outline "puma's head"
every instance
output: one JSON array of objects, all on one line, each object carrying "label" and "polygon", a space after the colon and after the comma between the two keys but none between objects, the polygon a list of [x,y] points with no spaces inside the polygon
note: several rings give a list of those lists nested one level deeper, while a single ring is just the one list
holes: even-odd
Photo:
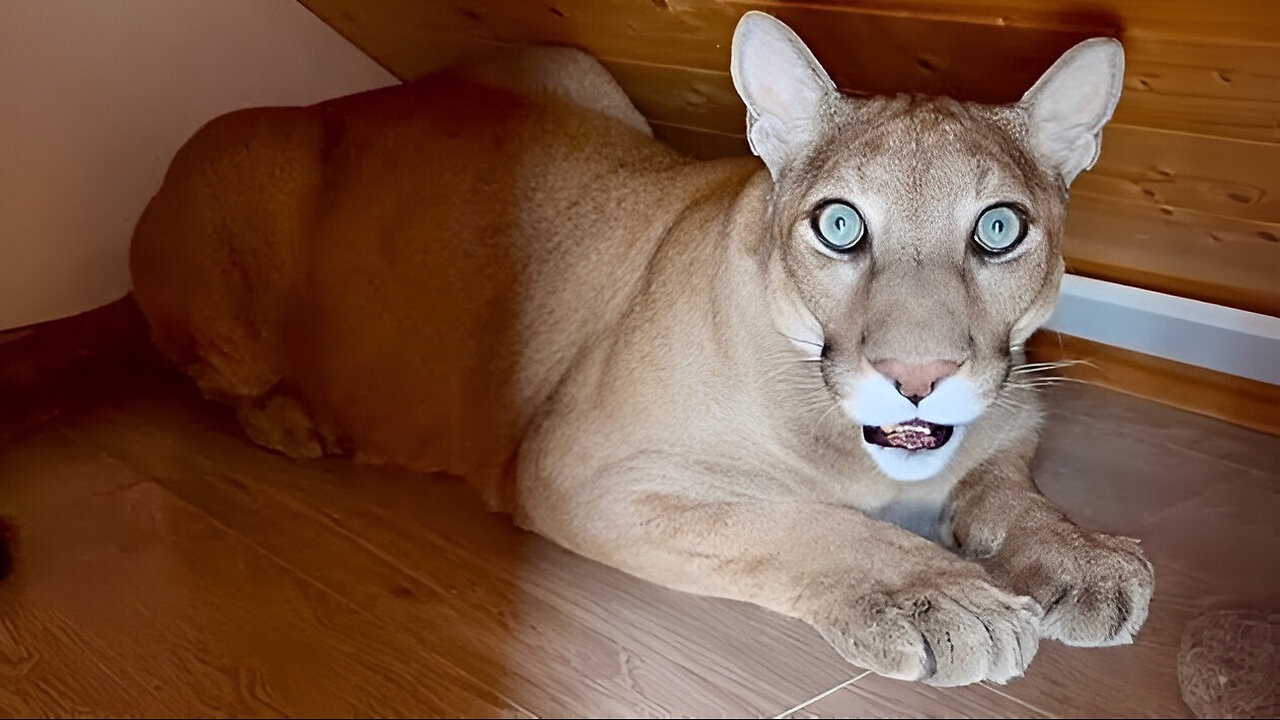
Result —
[{"label": "puma's head", "polygon": [[1122,87],[1123,55],[1119,42],[1101,37],[1072,47],[1016,104],[996,106],[917,96],[856,98],[841,94],[807,48],[789,28],[766,14],[748,13],[741,21],[734,36],[732,70],[735,86],[748,107],[748,138],[773,178],[765,268],[777,328],[808,353],[820,357],[824,380],[854,424],[862,426],[863,446],[886,475],[905,482],[929,478],[944,468],[962,441],[966,427],[1002,396],[1019,347],[1052,313],[1063,269],[1061,250],[1069,183],[1097,159],[1102,125],[1110,118]]}]

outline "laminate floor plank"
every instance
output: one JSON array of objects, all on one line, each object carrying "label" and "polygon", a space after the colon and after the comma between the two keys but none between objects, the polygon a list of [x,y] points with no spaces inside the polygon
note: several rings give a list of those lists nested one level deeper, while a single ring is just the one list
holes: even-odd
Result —
[{"label": "laminate floor plank", "polygon": [[[521,714],[496,693],[369,621],[368,614],[323,589],[143,476],[53,427],[0,452],[0,505],[21,523],[20,567],[0,588],[9,657],[35,657],[21,664],[26,670],[1,676],[4,696],[22,698],[45,684],[62,683],[56,705],[26,700],[14,712],[20,715],[270,716],[352,714]],[[81,684],[80,665],[96,666],[122,688],[121,696]],[[58,659],[73,646],[74,664]]]},{"label": "laminate floor plank", "polygon": [[430,648],[535,714],[700,715],[775,714],[847,675],[849,668],[807,626],[747,604],[691,596],[666,590],[586,560],[512,527],[507,519],[484,512],[475,494],[457,480],[356,465],[342,460],[298,464],[245,443],[237,429],[196,399],[151,396],[133,398],[125,407],[100,409],[63,422],[67,431],[162,486],[314,582],[369,613],[407,641]]}]

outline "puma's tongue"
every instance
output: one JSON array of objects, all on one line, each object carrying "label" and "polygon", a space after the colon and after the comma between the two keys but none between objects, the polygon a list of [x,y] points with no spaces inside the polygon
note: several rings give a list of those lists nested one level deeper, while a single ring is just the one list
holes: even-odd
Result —
[{"label": "puma's tongue", "polygon": [[932,450],[942,446],[951,438],[953,426],[935,424],[916,418],[903,423],[880,426],[863,426],[864,438],[868,443],[881,446],[911,450]]}]

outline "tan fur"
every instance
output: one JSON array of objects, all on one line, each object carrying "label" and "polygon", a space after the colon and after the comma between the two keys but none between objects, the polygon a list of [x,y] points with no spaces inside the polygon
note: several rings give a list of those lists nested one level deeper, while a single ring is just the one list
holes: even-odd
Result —
[{"label": "tan fur", "polygon": [[[299,458],[331,453],[465,476],[523,525],[581,554],[670,587],[753,602],[813,623],[849,661],[890,676],[950,685],[1021,674],[1043,636],[1089,645],[1126,641],[1141,625],[1151,590],[1151,569],[1132,543],[1079,530],[1036,492],[1027,469],[1040,421],[1033,391],[1009,380],[1019,344],[1051,311],[1060,274],[1066,187],[1027,146],[1027,122],[1016,106],[991,107],[914,97],[824,101],[824,133],[776,179],[755,160],[692,162],[655,141],[616,85],[586,55],[559,50],[522,55],[509,75],[489,66],[302,108],[248,110],[213,120],[182,149],[136,230],[132,258],[135,292],[161,350],[195,378],[206,395],[234,405],[251,438]],[[943,472],[908,484],[887,478],[861,449],[859,427],[835,407],[843,377],[887,358],[955,360],[989,403]],[[1014,263],[978,265],[967,250],[971,207],[993,193],[1011,195],[1037,209],[1036,243]],[[815,252],[808,220],[814,204],[861,192],[878,223],[866,268]],[[820,331],[827,354],[817,359],[798,342]],[[564,91],[585,71],[589,91]]]}]

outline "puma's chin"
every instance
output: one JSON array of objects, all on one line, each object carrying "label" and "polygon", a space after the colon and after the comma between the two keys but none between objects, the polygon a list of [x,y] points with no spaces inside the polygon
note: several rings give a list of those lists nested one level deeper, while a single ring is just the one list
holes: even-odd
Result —
[{"label": "puma's chin", "polygon": [[885,426],[864,425],[862,435],[863,446],[882,472],[897,481],[912,482],[926,480],[936,475],[944,469],[959,446],[966,429],[964,425],[941,425],[918,419]]}]

